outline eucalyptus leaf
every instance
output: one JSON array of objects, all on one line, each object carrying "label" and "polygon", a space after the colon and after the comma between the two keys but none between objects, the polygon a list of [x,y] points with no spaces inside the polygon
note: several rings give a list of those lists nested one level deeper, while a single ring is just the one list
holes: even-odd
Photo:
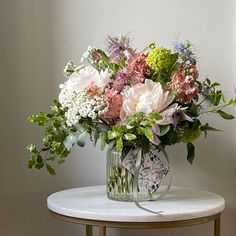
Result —
[{"label": "eucalyptus leaf", "polygon": [[86,136],[86,132],[83,132],[79,134],[77,142],[78,146],[83,147],[85,146]]},{"label": "eucalyptus leaf", "polygon": [[97,130],[93,130],[92,133],[91,137],[92,139],[93,144],[95,147],[99,138],[99,132]]},{"label": "eucalyptus leaf", "polygon": [[107,138],[107,134],[105,132],[101,132],[100,135],[101,146],[101,150],[105,150],[104,149],[106,145]]},{"label": "eucalyptus leaf", "polygon": [[106,132],[109,130],[109,126],[105,124],[101,123],[98,123],[97,126],[97,128],[99,131]]},{"label": "eucalyptus leaf", "polygon": [[78,140],[78,135],[76,134],[71,134],[67,136],[63,143],[67,150],[69,151],[74,145]]}]

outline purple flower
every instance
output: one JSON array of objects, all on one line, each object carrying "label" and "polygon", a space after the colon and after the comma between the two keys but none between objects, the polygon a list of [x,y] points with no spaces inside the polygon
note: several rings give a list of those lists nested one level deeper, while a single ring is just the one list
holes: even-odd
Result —
[{"label": "purple flower", "polygon": [[108,36],[108,50],[110,54],[110,59],[119,58],[123,52],[125,54],[123,55],[129,56],[129,52],[126,50],[129,46],[130,39],[128,37],[120,35],[118,37],[114,37]]},{"label": "purple flower", "polygon": [[190,49],[191,45],[192,46],[190,42],[186,41],[185,43],[177,42],[175,46],[175,49],[181,54],[182,54],[183,59],[186,60],[186,59],[190,61],[193,65],[196,65],[196,59],[194,58],[194,54]]},{"label": "purple flower", "polygon": [[181,52],[182,53],[183,53],[185,48],[183,43],[179,42],[177,42],[175,46],[175,48],[176,50]]},{"label": "purple flower", "polygon": [[186,120],[192,122],[193,122],[193,119],[185,113],[186,108],[183,108],[179,106],[178,108],[177,106],[177,108],[173,115],[173,122],[174,128],[176,128],[179,121],[183,121]]},{"label": "purple flower", "polygon": [[[174,126],[174,128],[176,128],[179,121],[183,121],[186,120],[192,122],[193,122],[193,119],[185,113],[185,112],[187,108],[186,107],[182,107],[175,103],[162,112],[161,113],[164,117],[164,119],[159,122],[158,125],[164,125],[171,124],[171,122]],[[155,126],[156,132],[158,132],[157,126],[156,128]]]}]

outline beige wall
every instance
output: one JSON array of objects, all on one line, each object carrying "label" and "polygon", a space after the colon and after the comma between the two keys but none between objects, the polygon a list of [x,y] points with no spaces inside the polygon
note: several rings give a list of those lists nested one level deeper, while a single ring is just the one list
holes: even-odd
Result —
[{"label": "beige wall", "polygon": [[[202,79],[206,75],[221,82],[224,90],[230,96],[236,81],[235,74],[236,5],[234,0],[206,0],[202,1],[192,0],[181,0],[177,1],[163,0],[149,0],[145,1],[129,0],[99,0],[0,0],[0,30],[1,106],[1,125],[0,202],[0,235],[7,236],[25,236],[82,235],[84,227],[58,221],[49,216],[46,207],[46,197],[53,192],[72,187],[100,184],[104,184],[105,176],[105,161],[104,154],[90,145],[83,149],[75,148],[66,163],[61,166],[56,166],[58,175],[54,177],[50,176],[44,171],[29,171],[26,166],[28,155],[24,146],[32,141],[40,145],[41,130],[27,122],[26,117],[30,114],[49,107],[52,99],[57,97],[59,91],[58,84],[63,81],[62,71],[65,64],[70,58],[79,63],[79,58],[88,45],[101,47],[108,33],[130,32],[134,38],[133,44],[140,48],[150,41],[155,41],[165,46],[171,46],[177,37],[191,40],[196,46],[196,50],[199,56],[201,75]],[[168,150],[172,160],[174,172],[174,184],[194,187],[209,190],[221,194],[226,200],[226,209],[223,214],[222,225],[222,236],[236,236],[236,230],[236,127],[236,121],[226,122],[209,116],[213,124],[225,132],[210,134],[207,140],[203,138],[196,143],[197,149],[197,155],[194,165],[190,166],[185,159],[185,147],[180,145]],[[211,235],[212,224],[186,228],[159,230],[160,235],[166,236]],[[131,230],[127,231],[109,230],[114,235],[143,235],[144,231]],[[149,235],[157,235],[157,232],[149,230]],[[235,110],[230,110],[236,115]]]}]

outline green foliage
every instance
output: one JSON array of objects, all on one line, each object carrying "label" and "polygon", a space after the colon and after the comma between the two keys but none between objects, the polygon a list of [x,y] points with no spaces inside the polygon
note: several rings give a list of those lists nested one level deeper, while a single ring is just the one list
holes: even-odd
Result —
[{"label": "green foliage", "polygon": [[46,168],[51,175],[56,175],[56,173],[54,169],[48,164],[46,164]]},{"label": "green foliage", "polygon": [[[159,121],[163,119],[163,117],[159,113],[153,112],[147,115],[146,116],[143,112],[139,112],[129,117],[127,123],[119,125],[112,127],[112,129],[107,132],[107,136],[109,140],[115,140],[117,149],[118,151],[122,151],[124,144],[124,142],[128,141],[130,145],[136,146],[136,145],[141,147],[145,153],[149,151],[150,146],[150,142],[154,142],[154,135],[155,135],[152,130],[152,127]],[[163,126],[162,133],[167,132],[168,132],[169,127],[167,126]]]},{"label": "green foliage", "polygon": [[217,113],[223,118],[229,120],[234,119],[234,116],[225,112],[221,110],[218,110]]},{"label": "green foliage", "polygon": [[206,124],[200,127],[200,129],[203,133],[204,131],[205,137],[206,139],[207,136],[207,132],[210,131],[221,131],[221,130],[214,128],[210,126],[209,125],[207,122]]},{"label": "green foliage", "polygon": [[[65,114],[65,110],[61,108],[61,106],[59,102],[55,100],[51,108],[52,113],[47,114],[41,110],[38,115],[33,115],[29,116],[28,120],[40,126],[46,126],[44,134],[43,143],[44,146],[39,151],[34,144],[29,144],[26,149],[30,152],[31,156],[30,160],[28,162],[28,167],[31,168],[42,169],[45,165],[50,174],[54,174],[55,172],[52,167],[47,162],[56,160],[59,164],[63,163],[65,159],[68,155],[71,150],[63,144],[71,130],[66,126],[64,114]],[[43,158],[42,153],[46,153]],[[72,129],[73,132],[73,128]]]},{"label": "green foliage", "polygon": [[184,122],[180,128],[181,129],[180,140],[181,142],[186,143],[191,143],[200,136],[201,132],[200,128],[201,124],[199,120],[197,119],[194,120],[194,121],[190,123],[186,121]]},{"label": "green foliage", "polygon": [[129,141],[137,139],[137,136],[134,134],[130,133],[126,133],[124,136],[125,139]]},{"label": "green foliage", "polygon": [[190,142],[188,143],[187,144],[187,159],[190,164],[192,164],[195,156],[195,149],[194,145]]},{"label": "green foliage", "polygon": [[33,123],[36,123],[40,126],[46,125],[44,124],[47,123],[49,119],[46,113],[42,111],[40,111],[39,114],[35,115],[32,115],[28,117],[28,120]]},{"label": "green foliage", "polygon": [[[202,125],[198,117],[202,114],[209,112],[215,113],[227,120],[232,120],[234,116],[225,112],[224,108],[228,106],[236,106],[236,101],[235,97],[227,101],[223,93],[219,88],[220,83],[212,83],[208,78],[204,82],[194,81],[198,86],[199,96],[192,101],[181,103],[177,98],[173,101],[172,105],[165,108],[167,113],[168,119],[164,120],[165,117],[155,111],[148,114],[142,112],[138,112],[127,119],[118,123],[114,120],[110,119],[105,121],[103,117],[99,119],[83,118],[79,118],[77,126],[69,127],[66,123],[65,113],[67,109],[62,108],[61,104],[56,100],[52,104],[50,113],[46,113],[42,110],[37,114],[28,117],[29,121],[40,126],[45,126],[43,141],[43,146],[40,150],[33,144],[28,144],[27,149],[30,153],[30,158],[28,162],[28,167],[37,169],[46,168],[50,174],[55,175],[56,173],[50,163],[54,161],[60,164],[65,161],[72,148],[76,144],[81,147],[85,147],[86,137],[88,136],[95,146],[99,139],[102,151],[107,144],[111,148],[115,147],[123,155],[128,153],[132,148],[141,147],[143,153],[147,153],[150,149],[150,145],[158,146],[160,141],[163,148],[168,145],[173,145],[181,142],[186,143],[188,152],[187,159],[192,165],[195,149],[193,143],[199,137],[202,131],[207,136],[207,131],[219,131],[208,124]],[[145,69],[145,78],[161,83],[165,92],[170,89],[170,82],[173,75],[180,66],[184,68],[186,75],[192,75],[191,68],[188,63],[195,65],[196,60],[192,51],[192,44],[187,40],[183,46],[190,54],[180,50],[176,52],[151,44],[144,50],[149,49],[146,59],[145,68],[148,64],[148,70]],[[129,64],[124,52],[120,54],[120,59],[116,61],[110,60],[109,55],[102,50],[94,48],[90,48],[87,52],[86,59],[89,64],[100,72],[102,70],[108,69],[111,74],[111,79],[115,78],[118,70],[123,68]],[[66,78],[70,78],[72,74],[81,70],[84,66],[78,67],[70,60],[63,71]],[[210,105],[210,109],[204,107],[204,103]],[[174,90],[169,93],[179,93]],[[125,36],[122,40],[126,40]],[[199,102],[202,97],[204,99]]]},{"label": "green foliage", "polygon": [[67,79],[68,78],[75,72],[79,72],[79,70],[83,67],[76,67],[76,65],[72,62],[74,61],[69,61],[66,65],[64,69],[64,75]]},{"label": "green foliage", "polygon": [[79,134],[77,142],[78,146],[83,147],[85,146],[86,132],[83,132]]}]

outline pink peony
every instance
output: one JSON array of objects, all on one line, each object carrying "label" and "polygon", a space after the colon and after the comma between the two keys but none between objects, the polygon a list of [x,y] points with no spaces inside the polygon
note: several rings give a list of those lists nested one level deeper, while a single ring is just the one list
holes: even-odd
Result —
[{"label": "pink peony", "polygon": [[169,91],[164,91],[160,83],[153,82],[152,80],[146,79],[144,85],[143,83],[139,83],[131,87],[126,88],[123,92],[124,100],[121,111],[121,118],[122,120],[136,113],[137,112],[142,112],[146,114],[148,114],[154,111],[155,112],[160,112],[164,110],[173,100],[174,98],[173,96],[169,94]]}]

